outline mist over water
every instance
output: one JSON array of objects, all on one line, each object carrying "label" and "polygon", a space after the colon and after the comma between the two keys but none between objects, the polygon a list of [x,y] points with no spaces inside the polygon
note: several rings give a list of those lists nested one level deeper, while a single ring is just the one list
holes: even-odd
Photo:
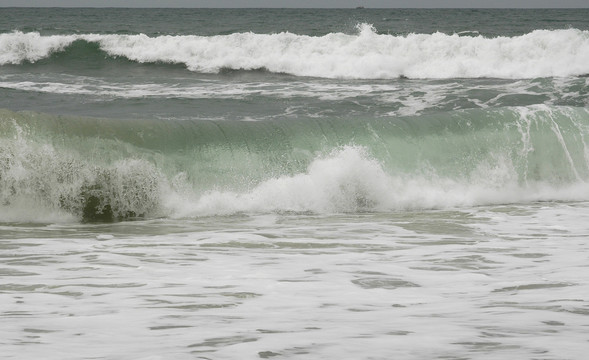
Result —
[{"label": "mist over water", "polygon": [[285,359],[583,359],[587,348],[588,280],[586,275],[589,202],[589,14],[587,10],[239,9],[10,9],[0,9],[0,106],[0,350],[6,359],[206,359],[268,358]]}]

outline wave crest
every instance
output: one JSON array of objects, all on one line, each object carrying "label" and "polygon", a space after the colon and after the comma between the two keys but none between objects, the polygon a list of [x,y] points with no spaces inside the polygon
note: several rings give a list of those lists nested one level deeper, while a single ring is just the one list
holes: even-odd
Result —
[{"label": "wave crest", "polygon": [[477,36],[448,35],[443,33],[398,35],[380,34],[370,24],[359,24],[357,34],[332,33],[322,36],[298,35],[286,32],[273,34],[237,33],[226,35],[208,36],[186,35],[182,36],[112,35],[89,34],[53,36],[42,36],[37,33],[14,32],[0,35],[0,64],[15,64],[38,61],[66,48],[76,39],[99,44],[101,50],[114,57],[123,57],[139,63],[159,63],[182,64],[192,71],[207,73],[217,73],[227,69],[240,70],[252,70],[265,69],[271,72],[325,78],[384,79],[401,77],[418,78],[526,78],[589,75],[589,32],[575,29],[557,30],[537,30],[521,36],[488,38]]},{"label": "wave crest", "polygon": [[158,121],[128,121],[52,116],[47,114],[0,112],[0,220],[19,218],[25,208],[46,209],[46,214],[63,212],[83,221],[113,221],[133,218],[166,216],[176,218],[242,213],[309,212],[322,214],[373,211],[399,211],[415,209],[431,209],[550,200],[563,201],[589,200],[589,111],[584,108],[535,106],[490,110],[455,111],[451,113],[393,119],[371,119],[363,122],[336,120],[246,122]]}]

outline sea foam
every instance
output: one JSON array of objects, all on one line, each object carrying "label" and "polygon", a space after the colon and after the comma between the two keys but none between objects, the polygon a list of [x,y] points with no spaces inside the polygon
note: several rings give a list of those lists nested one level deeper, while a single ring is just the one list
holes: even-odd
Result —
[{"label": "sea foam", "polygon": [[503,156],[481,162],[466,176],[453,178],[439,175],[432,169],[425,168],[415,174],[386,172],[381,163],[370,155],[366,148],[357,146],[345,146],[324,156],[317,157],[309,166],[306,172],[272,178],[262,182],[250,190],[241,192],[213,190],[197,197],[169,193],[163,201],[171,218],[185,218],[216,215],[229,215],[238,213],[309,212],[319,214],[442,209],[515,203],[526,203],[540,201],[569,201],[589,200],[589,189],[584,181],[558,185],[542,181],[531,181],[525,184],[518,181],[517,171],[511,160]]},{"label": "sea foam", "polygon": [[271,72],[322,78],[383,79],[402,77],[417,78],[526,78],[575,76],[589,74],[589,32],[575,29],[555,30],[537,30],[520,36],[487,38],[483,36],[465,36],[443,33],[398,35],[380,34],[369,24],[359,24],[357,34],[332,33],[322,36],[299,35],[287,32],[272,34],[236,33],[227,35],[207,36],[188,35],[178,36],[169,35],[154,37],[143,35],[108,35],[94,34],[41,36],[37,33],[14,32],[0,35],[0,64],[18,64],[24,62],[34,62],[65,49],[77,40],[99,44],[100,49],[112,57],[122,57],[141,63],[160,63],[183,64],[191,71],[206,73],[217,73],[225,69],[246,70],[264,69]]},{"label": "sea foam", "polygon": [[23,62],[35,62],[49,56],[53,53],[63,50],[78,38],[77,36],[69,35],[41,36],[38,32],[23,33],[17,31],[10,33],[0,34],[0,65],[13,64],[19,64]]}]

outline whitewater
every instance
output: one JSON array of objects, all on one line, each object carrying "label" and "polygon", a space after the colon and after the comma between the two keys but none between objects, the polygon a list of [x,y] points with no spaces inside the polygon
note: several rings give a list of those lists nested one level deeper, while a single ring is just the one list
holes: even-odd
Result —
[{"label": "whitewater", "polygon": [[589,10],[361,9],[154,9],[0,8],[0,354],[7,359],[455,359],[585,359],[588,344],[589,278]]},{"label": "whitewater", "polygon": [[537,30],[521,36],[488,38],[481,36],[463,36],[445,33],[396,35],[378,34],[370,24],[359,24],[357,34],[333,33],[318,37],[286,33],[270,34],[239,33],[206,37],[200,36],[179,36],[167,35],[155,37],[144,35],[102,35],[98,34],[41,36],[38,32],[24,33],[19,31],[0,35],[0,64],[19,64],[23,62],[35,62],[66,50],[76,42],[85,42],[87,47],[97,43],[100,50],[112,57],[121,57],[141,63],[160,63],[183,64],[192,72],[217,73],[223,70],[252,70],[263,69],[271,72],[314,77],[361,79],[389,79],[403,76],[418,79],[475,78],[479,77],[514,78],[560,77],[589,74],[589,32],[574,29],[558,30]]}]

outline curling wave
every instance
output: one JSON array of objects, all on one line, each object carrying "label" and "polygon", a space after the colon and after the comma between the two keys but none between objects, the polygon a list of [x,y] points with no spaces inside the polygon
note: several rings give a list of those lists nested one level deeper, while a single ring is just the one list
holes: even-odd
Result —
[{"label": "curling wave", "polygon": [[[84,221],[111,221],[145,217],[187,217],[228,214],[290,211],[324,213],[440,208],[549,200],[589,200],[589,110],[584,108],[533,106],[487,110],[478,109],[409,117],[362,119],[310,119],[246,122],[234,121],[118,120],[57,116],[26,112],[0,111],[0,221],[32,221],[60,213]],[[24,211],[31,208],[41,211],[45,216]]]}]

